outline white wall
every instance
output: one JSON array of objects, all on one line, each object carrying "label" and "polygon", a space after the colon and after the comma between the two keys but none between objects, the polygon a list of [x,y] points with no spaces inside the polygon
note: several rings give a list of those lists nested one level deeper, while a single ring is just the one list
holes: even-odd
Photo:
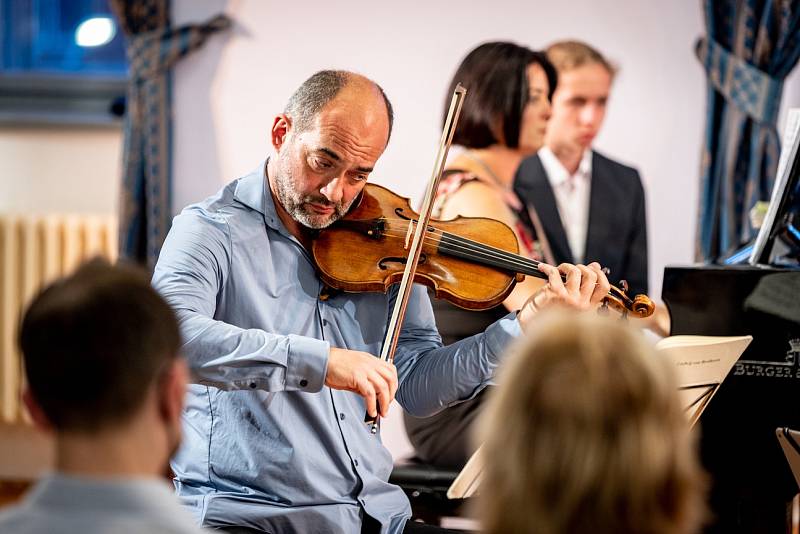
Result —
[{"label": "white wall", "polygon": [[[652,295],[659,296],[664,265],[693,261],[700,153],[704,124],[706,84],[702,67],[693,55],[694,41],[704,33],[701,9],[697,2],[664,2],[639,0],[539,2],[503,0],[454,3],[416,0],[401,2],[352,1],[333,3],[314,0],[293,3],[270,0],[174,0],[175,23],[197,22],[224,10],[235,20],[236,28],[228,37],[217,37],[177,66],[175,80],[175,211],[215,191],[223,184],[255,167],[269,153],[268,128],[294,89],[314,71],[324,68],[343,68],[358,71],[379,81],[394,103],[397,118],[392,140],[372,179],[408,196],[418,198],[431,171],[445,92],[451,75],[465,53],[483,40],[511,40],[540,49],[555,39],[578,38],[593,44],[620,66],[605,126],[596,148],[641,169],[648,197]],[[785,97],[800,106],[800,72],[796,72],[786,85]]]},{"label": "white wall", "polygon": [[51,128],[38,126],[34,127],[0,127],[0,213],[79,213],[112,214],[116,211],[121,165],[121,127],[57,127]]},{"label": "white wall", "polygon": [[[116,212],[121,164],[121,129],[117,127],[37,127],[0,127],[0,214],[14,213],[19,214],[75,213],[112,214]],[[52,468],[54,455],[53,444],[50,438],[29,426],[0,424],[0,480],[29,480]]]},{"label": "white wall", "polygon": [[[291,3],[271,1],[174,0],[176,23],[196,22],[223,10],[237,22],[230,36],[214,38],[206,47],[180,63],[175,76],[175,211],[213,192],[221,185],[253,168],[269,151],[267,132],[273,118],[299,83],[319,68],[338,67],[360,71],[381,83],[393,101],[397,118],[393,138],[373,178],[407,196],[418,198],[432,167],[444,95],[450,76],[465,53],[481,41],[503,38],[539,48],[556,39],[577,37],[595,45],[620,66],[605,127],[597,141],[597,148],[641,169],[648,195],[652,293],[659,296],[661,275],[665,264],[690,262],[693,258],[700,150],[704,124],[705,82],[703,72],[693,53],[693,43],[703,32],[702,12],[696,2],[617,1],[525,2],[506,1],[453,3],[412,0],[403,3],[354,1],[335,4],[317,1]],[[797,72],[787,83],[785,94],[800,106],[800,77]]]}]

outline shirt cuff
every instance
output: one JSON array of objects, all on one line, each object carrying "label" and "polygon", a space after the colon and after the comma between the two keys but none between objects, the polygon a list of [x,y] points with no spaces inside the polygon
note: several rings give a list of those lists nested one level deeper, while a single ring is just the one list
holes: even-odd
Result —
[{"label": "shirt cuff", "polygon": [[322,388],[326,375],[330,346],[328,342],[298,335],[289,335],[289,346],[285,390],[292,391],[319,392]]},{"label": "shirt cuff", "polygon": [[518,312],[514,311],[501,318],[487,328],[485,332],[486,340],[486,344],[490,358],[494,361],[499,361],[503,356],[512,342],[523,334],[522,328],[517,316]]}]

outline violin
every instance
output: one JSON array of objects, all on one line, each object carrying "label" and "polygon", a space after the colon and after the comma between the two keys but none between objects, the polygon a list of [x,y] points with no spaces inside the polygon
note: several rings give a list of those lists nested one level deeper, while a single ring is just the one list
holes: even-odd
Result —
[{"label": "violin", "polygon": [[[499,221],[486,218],[460,217],[446,221],[431,219],[423,234],[420,254],[413,281],[428,286],[437,298],[443,298],[460,307],[472,310],[483,310],[500,304],[526,275],[547,279],[547,275],[538,269],[539,262],[520,255],[516,236],[511,228]],[[328,228],[321,230],[313,242],[312,253],[322,281],[333,289],[349,292],[378,291],[385,292],[403,276],[413,233],[416,229],[418,214],[412,209],[408,200],[379,185],[368,183],[347,214]],[[643,318],[652,315],[656,305],[645,295],[637,295],[631,300],[624,281],[620,287],[612,286],[602,304],[623,313]]]}]

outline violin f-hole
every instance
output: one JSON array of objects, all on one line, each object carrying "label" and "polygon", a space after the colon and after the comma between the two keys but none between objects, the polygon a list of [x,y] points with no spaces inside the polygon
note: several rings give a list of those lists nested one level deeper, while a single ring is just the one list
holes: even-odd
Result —
[{"label": "violin f-hole", "polygon": [[[381,270],[385,270],[390,269],[389,263],[398,263],[402,265],[405,265],[407,261],[407,257],[383,257],[378,263],[378,265]],[[426,261],[426,254],[422,253],[419,258],[418,265],[424,264]]]},{"label": "violin f-hole", "polygon": [[[405,215],[405,210],[401,207],[396,207],[394,211],[396,215],[400,218],[404,220],[410,221],[412,223],[417,223],[418,221],[412,217]],[[427,225],[429,226],[425,229],[429,232],[434,233],[436,232],[436,228],[431,225]]]}]

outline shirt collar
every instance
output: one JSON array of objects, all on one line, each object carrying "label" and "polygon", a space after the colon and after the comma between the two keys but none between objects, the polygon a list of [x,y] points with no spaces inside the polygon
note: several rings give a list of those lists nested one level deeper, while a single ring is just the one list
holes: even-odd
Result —
[{"label": "shirt collar", "polygon": [[588,149],[584,151],[584,152],[580,163],[578,169],[577,173],[586,178],[591,177],[592,167],[592,150]]},{"label": "shirt collar", "polygon": [[283,224],[279,219],[272,195],[268,186],[267,172],[266,171],[269,158],[247,175],[239,179],[234,192],[234,198],[238,201],[263,215],[266,225],[274,229],[286,231]]},{"label": "shirt collar", "polygon": [[[555,188],[563,184],[570,178],[570,174],[549,147],[545,146],[539,150],[538,155],[543,166],[551,186]],[[586,149],[583,154],[577,170],[575,174],[576,177],[586,179],[591,176],[592,166],[592,150]]]}]

